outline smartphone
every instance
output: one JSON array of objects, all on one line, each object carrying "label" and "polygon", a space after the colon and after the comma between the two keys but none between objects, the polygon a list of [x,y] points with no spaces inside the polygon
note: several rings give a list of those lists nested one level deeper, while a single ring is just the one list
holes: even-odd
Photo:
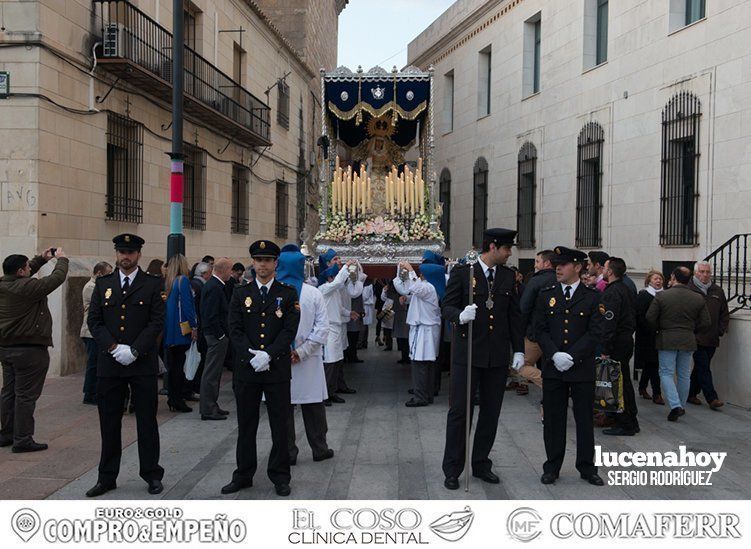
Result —
[{"label": "smartphone", "polygon": [[54,247],[50,249],[51,252],[53,256],[53,258],[56,254],[57,248],[54,248]]}]

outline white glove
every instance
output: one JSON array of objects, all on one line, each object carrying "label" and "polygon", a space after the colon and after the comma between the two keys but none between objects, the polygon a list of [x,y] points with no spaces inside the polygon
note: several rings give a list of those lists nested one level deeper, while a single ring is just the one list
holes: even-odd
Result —
[{"label": "white glove", "polygon": [[465,307],[464,310],[460,313],[459,318],[460,324],[466,324],[476,319],[477,304],[473,304]]},{"label": "white glove", "polygon": [[517,372],[519,372],[523,366],[525,357],[524,353],[518,352],[514,354],[512,365],[512,368]]},{"label": "white glove", "polygon": [[561,372],[565,372],[573,366],[574,362],[573,357],[567,353],[563,352],[557,352],[552,357],[555,367]]},{"label": "white glove", "polygon": [[261,372],[265,371],[269,369],[270,361],[270,356],[264,351],[259,351],[250,349],[248,351],[255,355],[250,361],[251,366],[253,367],[256,372]]},{"label": "white glove", "polygon": [[114,350],[110,352],[110,353],[116,361],[125,366],[127,366],[135,362],[136,358],[132,353],[129,345],[119,344]]}]

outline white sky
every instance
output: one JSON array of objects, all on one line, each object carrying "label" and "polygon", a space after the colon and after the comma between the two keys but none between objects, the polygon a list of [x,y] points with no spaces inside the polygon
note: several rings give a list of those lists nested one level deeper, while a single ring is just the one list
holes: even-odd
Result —
[{"label": "white sky", "polygon": [[377,64],[390,71],[394,64],[399,70],[407,64],[407,44],[419,34],[454,2],[454,0],[351,0],[339,18],[338,51],[338,65],[344,65],[355,71],[359,64],[366,71]]}]

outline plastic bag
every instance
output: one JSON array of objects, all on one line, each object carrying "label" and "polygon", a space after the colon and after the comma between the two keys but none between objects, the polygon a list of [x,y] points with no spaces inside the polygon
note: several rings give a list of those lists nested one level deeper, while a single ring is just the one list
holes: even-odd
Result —
[{"label": "plastic bag", "polygon": [[595,383],[595,388],[594,409],[597,411],[622,413],[624,409],[623,384],[621,365],[620,362],[609,359],[604,360],[598,357],[596,360],[595,371],[596,376]]},{"label": "plastic bag", "polygon": [[198,350],[197,342],[193,341],[188,351],[187,350],[184,368],[184,373],[187,380],[193,380],[197,371],[202,356]]}]

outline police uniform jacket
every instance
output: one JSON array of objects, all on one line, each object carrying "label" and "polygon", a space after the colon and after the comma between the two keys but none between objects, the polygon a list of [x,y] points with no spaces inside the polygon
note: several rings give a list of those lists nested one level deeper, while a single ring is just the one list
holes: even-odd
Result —
[{"label": "police uniform jacket", "polygon": [[599,311],[603,318],[602,331],[601,335],[604,355],[610,355],[621,352],[632,352],[633,339],[632,338],[636,328],[636,296],[623,281],[619,279],[608,284],[601,295]]},{"label": "police uniform jacket", "polygon": [[[474,288],[473,303],[477,304],[476,318],[473,324],[473,366],[484,368],[509,368],[510,348],[515,352],[524,352],[524,330],[520,308],[519,296],[515,289],[515,273],[503,265],[496,267],[492,292],[493,296],[493,307],[489,310],[486,305],[490,290],[482,267],[479,262],[474,265]],[[457,325],[454,355],[454,360],[457,364],[466,365],[467,353],[468,324],[463,325],[459,324],[459,315],[468,304],[470,295],[469,266],[461,265],[452,269],[442,307],[443,318]]]},{"label": "police uniform jacket", "polygon": [[[535,324],[534,328],[537,341],[541,348],[545,359],[543,367],[543,378],[552,378],[570,382],[595,382],[595,353],[599,338],[599,324],[603,321],[599,311],[599,292],[580,283],[567,303],[561,283],[557,283],[540,291],[534,313]],[[572,356],[574,364],[568,371],[561,372],[555,368],[551,358],[557,352],[565,352]]]},{"label": "police uniform jacket", "polygon": [[[165,317],[165,304],[162,298],[162,282],[160,278],[150,275],[139,269],[126,295],[122,295],[119,272],[117,268],[112,274],[98,277],[92,294],[87,322],[98,349],[97,376],[102,377],[123,377],[159,374],[157,339],[163,329]],[[127,366],[123,366],[110,355],[109,350],[114,344],[123,344],[131,346],[138,354],[136,361]]]},{"label": "police uniform jacket", "polygon": [[[258,285],[255,281],[243,286],[236,286],[230,305],[229,320],[230,340],[234,346],[236,363],[233,370],[235,379],[247,382],[264,383],[288,382],[291,378],[291,347],[296,335],[300,319],[300,308],[296,288],[274,279],[264,303]],[[269,370],[257,373],[250,364],[252,356],[249,349],[262,350],[269,354],[271,361]]]}]

